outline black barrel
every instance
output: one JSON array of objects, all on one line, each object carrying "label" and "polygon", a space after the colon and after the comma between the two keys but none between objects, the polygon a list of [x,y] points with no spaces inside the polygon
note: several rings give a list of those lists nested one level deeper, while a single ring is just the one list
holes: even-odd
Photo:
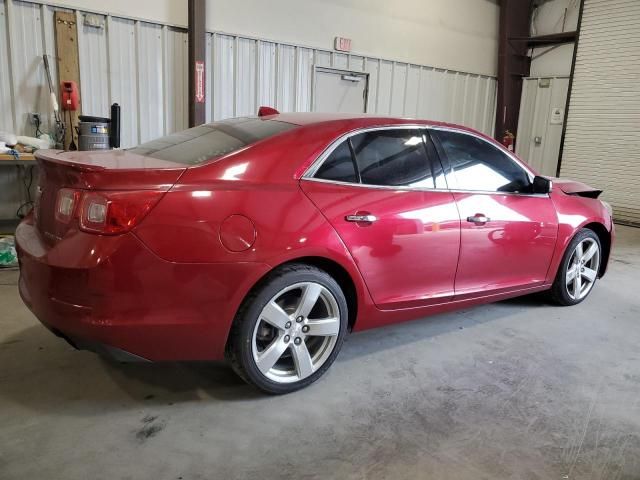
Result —
[{"label": "black barrel", "polygon": [[120,107],[118,103],[114,103],[111,107],[111,113],[110,136],[110,144],[111,148],[120,148]]}]

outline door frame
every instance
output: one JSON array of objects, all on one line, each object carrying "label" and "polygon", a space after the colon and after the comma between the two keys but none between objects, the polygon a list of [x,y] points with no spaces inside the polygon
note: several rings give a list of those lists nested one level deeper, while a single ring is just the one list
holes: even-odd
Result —
[{"label": "door frame", "polygon": [[[453,171],[451,162],[438,137],[433,133],[439,131],[448,131],[473,137],[500,151],[514,163],[525,171],[532,182],[535,175],[527,164],[521,160],[512,152],[500,147],[492,140],[485,138],[477,133],[452,126],[429,126],[428,131],[444,170],[449,190],[454,196],[460,217],[460,251],[458,261],[458,267],[454,284],[454,296],[451,303],[473,301],[486,297],[491,298],[506,295],[510,295],[515,292],[537,291],[547,288],[546,282],[556,250],[554,246],[545,271],[545,276],[543,280],[528,287],[527,284],[518,284],[491,290],[477,290],[460,293],[456,288],[458,276],[463,258],[463,237],[465,233],[465,214],[458,200],[459,195],[464,195],[511,198],[516,198],[547,201],[555,213],[555,209],[551,196],[551,192],[543,194],[539,193],[506,192],[460,189]],[[557,214],[554,214],[556,223],[556,234],[554,245],[558,238],[557,231],[558,222]]]},{"label": "door frame", "polygon": [[[552,105],[553,91],[557,82],[563,80],[570,81],[569,75],[533,75],[522,79],[523,83],[522,94],[521,93],[518,127],[516,134],[516,148],[514,153],[522,157],[524,161],[528,163],[533,160],[530,156],[532,139],[537,121],[542,117],[547,118],[543,137],[543,141],[549,140],[549,121],[550,113],[549,109]],[[541,80],[550,80],[550,85],[549,104],[546,110],[546,115],[541,115],[541,111],[539,107],[539,101],[540,89],[545,87],[540,87]],[[535,94],[531,99],[525,84],[527,82],[535,82],[536,86]],[[555,157],[555,166],[554,173],[550,176],[557,176],[557,167],[560,162],[559,154],[563,145],[560,142],[558,151]],[[531,119],[530,124],[531,131],[524,132],[524,118],[529,115]],[[522,144],[522,137],[528,135],[529,138],[526,143],[526,155],[520,148]],[[567,94],[563,100],[562,105],[564,109],[569,93],[567,90]],[[562,120],[564,122],[566,117],[566,110]],[[561,125],[564,130],[564,123]]]},{"label": "door frame", "polygon": [[364,113],[367,113],[370,74],[367,72],[363,72],[316,65],[314,64],[312,74],[311,97],[311,112],[315,112],[316,104],[317,80],[317,73],[319,72],[340,75],[349,75],[353,76],[364,77],[365,84],[363,100],[364,104]]}]

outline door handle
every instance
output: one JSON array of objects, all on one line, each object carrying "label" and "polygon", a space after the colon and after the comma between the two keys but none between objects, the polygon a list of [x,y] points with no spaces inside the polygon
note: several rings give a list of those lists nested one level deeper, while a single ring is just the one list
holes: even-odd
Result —
[{"label": "door handle", "polygon": [[467,221],[473,223],[481,225],[486,223],[490,221],[490,218],[489,218],[483,214],[474,214],[476,215],[467,217]]},{"label": "door handle", "polygon": [[357,214],[353,215],[349,215],[345,216],[345,220],[349,222],[364,223],[372,223],[376,221],[377,221],[377,217],[375,215],[369,214]]}]

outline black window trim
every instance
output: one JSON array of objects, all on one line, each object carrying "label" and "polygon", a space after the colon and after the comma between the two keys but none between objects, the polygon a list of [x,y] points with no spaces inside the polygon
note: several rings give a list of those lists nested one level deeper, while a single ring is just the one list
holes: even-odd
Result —
[{"label": "black window trim", "polygon": [[356,176],[357,182],[348,182],[351,183],[355,183],[362,184],[362,178],[359,166],[358,167],[356,153],[351,140],[351,136],[344,141],[347,143],[351,155],[351,159],[354,169],[355,174]]},{"label": "black window trim", "polygon": [[[433,173],[432,166],[433,161],[437,162],[442,167],[437,151],[433,147],[433,153],[430,155],[430,151],[433,144],[429,135],[424,127],[405,129],[403,130],[417,130],[422,139],[422,150],[432,174]],[[367,185],[388,187],[395,188],[402,188],[402,185],[380,185],[364,183],[362,180],[362,173],[357,161],[357,155],[351,139],[356,135],[351,135],[347,140],[351,153],[353,163],[356,173],[358,183]],[[437,188],[423,187],[410,187],[413,188],[419,188],[422,190],[434,190]],[[379,131],[394,131],[399,129],[393,128],[386,129],[378,130]],[[444,177],[444,169],[442,171]],[[344,182],[348,184],[352,182]]]},{"label": "black window trim", "polygon": [[[448,158],[441,145],[437,135],[431,135],[432,139],[442,163],[445,168],[445,176],[449,185],[451,185],[450,191],[458,193],[471,193],[501,195],[512,195],[534,197],[549,197],[549,194],[544,194],[521,192],[505,192],[485,190],[472,190],[459,188],[455,176]],[[470,131],[460,128],[445,126],[428,126],[427,128],[430,132],[435,131],[448,131],[473,137],[480,140],[501,153],[511,160],[511,162],[525,172],[532,183],[535,175],[525,164],[515,157],[512,152],[501,149],[493,143],[482,136]]]},{"label": "black window trim", "polygon": [[[425,155],[430,158],[428,149],[424,143],[430,141],[430,139],[426,132],[427,125],[421,124],[399,124],[395,125],[390,125],[360,128],[346,133],[340,136],[329,145],[306,170],[301,177],[301,179],[324,183],[329,183],[369,188],[399,190],[430,191],[449,191],[444,188],[414,187],[406,186],[374,185],[361,183],[361,178],[359,169],[356,162],[356,158],[351,139],[353,137],[360,134],[378,131],[399,130],[418,130],[422,133]],[[315,175],[322,165],[340,145],[347,140],[351,152],[352,158],[358,179],[358,183],[316,178]],[[435,160],[440,161],[437,157]]]},{"label": "black window trim", "polygon": [[[360,128],[343,134],[331,143],[316,159],[301,176],[301,180],[366,188],[393,190],[464,193],[492,195],[501,195],[535,197],[549,197],[549,194],[524,193],[516,192],[504,192],[457,189],[455,183],[449,184],[451,177],[449,163],[440,146],[429,132],[441,130],[456,132],[477,138],[494,148],[499,149],[494,144],[479,134],[460,128],[445,126],[422,124],[398,124],[392,125]],[[352,159],[356,159],[350,141],[352,136],[374,131],[395,130],[399,129],[413,130],[417,129],[429,134],[425,140],[431,141],[434,145],[445,174],[445,180],[449,186],[448,188],[435,188],[421,187],[376,185],[315,178],[316,173],[324,162],[342,142],[348,140],[352,155]],[[510,152],[499,150],[519,167],[524,170],[532,182],[535,175]],[[360,176],[356,168],[356,175]]]}]

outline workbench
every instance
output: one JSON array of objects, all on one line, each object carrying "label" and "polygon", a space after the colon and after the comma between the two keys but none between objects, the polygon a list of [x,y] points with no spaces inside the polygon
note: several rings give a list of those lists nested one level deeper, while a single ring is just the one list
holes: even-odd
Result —
[{"label": "workbench", "polygon": [[0,166],[12,166],[21,165],[32,166],[36,164],[36,160],[34,154],[21,153],[17,159],[13,155],[7,154],[0,154]]},{"label": "workbench", "polygon": [[[37,164],[34,154],[19,154],[17,159],[14,155],[6,154],[0,154],[0,167],[13,167],[19,169],[21,178],[25,186],[27,185],[27,176],[29,172],[33,176],[33,170]],[[0,234],[5,233],[13,233],[17,225],[21,219],[16,216],[5,218],[0,218]],[[24,197],[20,199],[20,206],[24,205],[32,200],[30,191],[24,191]],[[29,210],[25,207],[22,212],[26,214]],[[37,179],[33,177],[33,183],[37,183]]]}]

